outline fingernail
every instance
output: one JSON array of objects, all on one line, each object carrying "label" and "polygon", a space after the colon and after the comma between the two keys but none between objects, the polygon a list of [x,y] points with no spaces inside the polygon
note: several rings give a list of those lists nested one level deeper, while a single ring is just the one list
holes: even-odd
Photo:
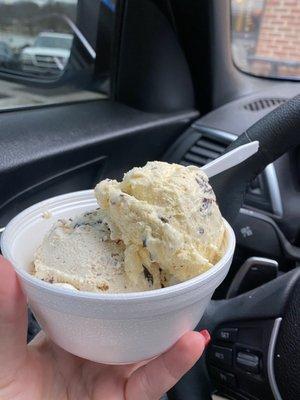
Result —
[{"label": "fingernail", "polygon": [[201,330],[199,333],[204,337],[205,341],[205,346],[206,348],[211,340],[211,337],[209,331],[205,329],[206,330]]}]

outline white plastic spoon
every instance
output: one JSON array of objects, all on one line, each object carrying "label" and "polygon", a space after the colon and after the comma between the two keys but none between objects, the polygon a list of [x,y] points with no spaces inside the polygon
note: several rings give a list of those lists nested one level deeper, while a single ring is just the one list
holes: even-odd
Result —
[{"label": "white plastic spoon", "polygon": [[223,155],[207,164],[201,168],[207,175],[210,178],[216,175],[241,163],[250,157],[258,151],[259,145],[259,141],[253,141],[253,142],[240,146]]}]

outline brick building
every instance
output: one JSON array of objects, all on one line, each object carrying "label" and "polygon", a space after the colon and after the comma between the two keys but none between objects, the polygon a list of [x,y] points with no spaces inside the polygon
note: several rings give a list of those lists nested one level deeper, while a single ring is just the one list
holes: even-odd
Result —
[{"label": "brick building", "polygon": [[264,75],[283,76],[289,77],[300,76],[300,0],[265,0],[264,8],[262,12],[256,47],[254,54],[249,60],[250,64],[251,72]]}]

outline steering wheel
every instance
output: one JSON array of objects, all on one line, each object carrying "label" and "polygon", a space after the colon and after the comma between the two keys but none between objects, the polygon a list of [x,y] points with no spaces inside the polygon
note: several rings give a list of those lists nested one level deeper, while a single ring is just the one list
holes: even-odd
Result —
[{"label": "steering wheel", "polygon": [[[300,267],[295,269],[255,289],[231,299],[211,301],[198,328],[208,328],[212,334],[212,341],[205,356],[171,391],[168,395],[171,400],[204,400],[211,399],[210,393],[215,386],[228,398],[241,399],[260,399],[293,400],[300,399]],[[300,144],[300,94],[277,108],[256,123],[229,146],[227,151],[246,143],[257,140],[260,144],[259,151],[253,156],[241,164],[212,179],[212,185],[215,191],[223,216],[232,224],[238,214],[243,201],[247,185],[270,163]],[[300,255],[300,249],[290,245],[289,252]]]}]

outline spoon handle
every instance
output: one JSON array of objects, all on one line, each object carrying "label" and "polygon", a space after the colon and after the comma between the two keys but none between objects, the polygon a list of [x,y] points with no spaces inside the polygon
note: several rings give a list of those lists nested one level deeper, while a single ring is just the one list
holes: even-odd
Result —
[{"label": "spoon handle", "polygon": [[259,141],[253,141],[253,142],[240,146],[221,156],[207,164],[201,168],[207,175],[210,178],[241,163],[250,157],[258,151],[259,145]]}]

